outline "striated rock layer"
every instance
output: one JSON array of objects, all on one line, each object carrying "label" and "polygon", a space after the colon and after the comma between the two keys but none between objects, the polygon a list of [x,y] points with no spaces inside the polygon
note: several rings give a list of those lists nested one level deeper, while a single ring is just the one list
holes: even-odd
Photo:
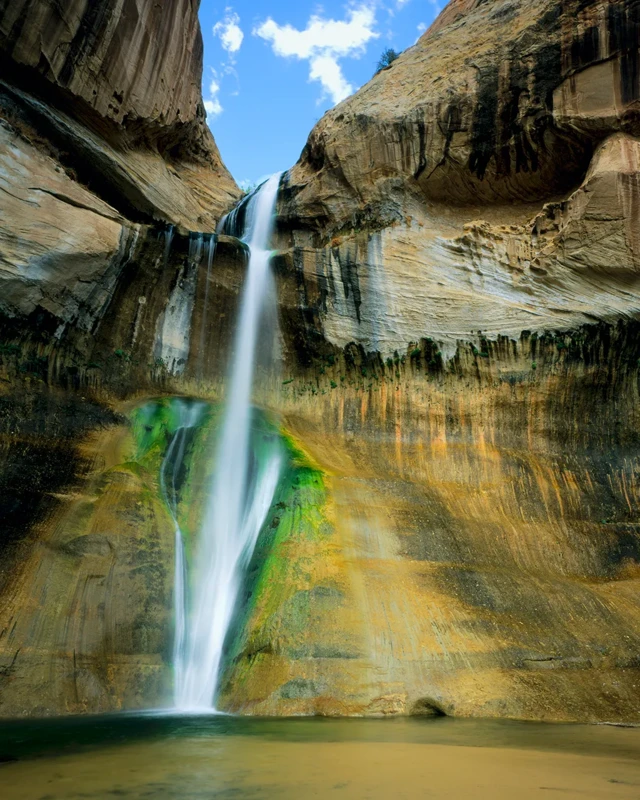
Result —
[{"label": "striated rock layer", "polygon": [[430,342],[423,342],[389,366],[355,351],[325,356],[316,368],[286,386],[285,426],[316,471],[321,490],[292,485],[293,496],[277,514],[276,531],[263,534],[270,543],[260,565],[260,589],[247,595],[244,627],[232,650],[222,697],[223,709],[252,714],[439,714],[575,721],[638,722],[640,546],[637,511],[640,498],[638,440],[640,338],[637,323],[590,327],[564,335],[527,336],[461,347],[448,366]]},{"label": "striated rock layer", "polygon": [[80,335],[88,339],[95,335],[127,270],[135,268],[137,243],[174,228],[213,233],[222,214],[240,193],[222,162],[206,122],[201,96],[202,46],[196,2],[178,0],[162,6],[145,0],[64,4],[42,0],[38,2],[0,2],[0,186],[3,212],[0,221],[0,324],[17,334],[53,336],[59,348]]},{"label": "striated rock layer", "polygon": [[[640,85],[638,79],[638,7],[636,2],[493,1],[452,3],[420,41],[351,98],[327,113],[313,131],[298,164],[293,168],[281,214],[282,232],[291,231],[295,268],[309,277],[327,338],[342,347],[352,340],[386,355],[425,335],[436,337],[451,354],[457,341],[479,331],[493,337],[502,334],[518,337],[521,331],[572,327],[597,319],[611,319],[638,312],[638,145],[640,133]],[[340,281],[351,289],[343,302],[333,287]]]},{"label": "striated rock layer", "polygon": [[202,62],[202,40],[197,16],[199,3],[194,0],[176,0],[164,5],[145,0],[111,0],[97,4],[79,0],[64,5],[48,0],[17,2],[6,0],[0,4],[0,57],[6,68],[2,105],[16,105],[8,110],[34,120],[41,134],[49,135],[60,152],[63,165],[72,168],[80,178],[138,215],[182,224],[193,229],[210,229],[238,194],[235,184],[223,164],[206,123],[201,94]]}]

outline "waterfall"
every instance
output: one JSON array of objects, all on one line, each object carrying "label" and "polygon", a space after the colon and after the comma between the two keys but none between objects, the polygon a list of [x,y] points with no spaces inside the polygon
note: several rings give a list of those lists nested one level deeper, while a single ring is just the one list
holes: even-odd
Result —
[{"label": "waterfall", "polygon": [[259,327],[265,311],[266,298],[274,296],[269,290],[271,252],[269,246],[280,179],[278,175],[268,180],[254,195],[242,204],[246,219],[244,240],[249,245],[250,255],[237,326],[233,360],[220,437],[217,448],[214,477],[207,510],[195,557],[194,578],[184,640],[176,661],[176,707],[182,711],[201,712],[213,711],[225,639],[232,620],[242,580],[273,499],[279,477],[281,456],[277,447],[271,447],[263,459],[252,458],[251,430],[252,414],[251,402]]}]

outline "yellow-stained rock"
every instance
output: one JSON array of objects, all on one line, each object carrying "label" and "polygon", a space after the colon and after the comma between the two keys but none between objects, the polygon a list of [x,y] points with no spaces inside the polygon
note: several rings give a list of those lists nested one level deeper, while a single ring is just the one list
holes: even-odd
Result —
[{"label": "yellow-stained rock", "polygon": [[[619,331],[593,340],[593,356],[578,364],[562,345],[539,342],[533,370],[529,346],[476,356],[477,378],[459,353],[458,371],[429,377],[424,361],[372,370],[364,380],[358,366],[337,389],[329,386],[345,365],[326,366],[315,393],[301,380],[290,387],[286,424],[322,475],[326,495],[315,498],[290,530],[279,529],[277,542],[264,564],[265,576],[239,650],[233,654],[222,696],[223,708],[254,714],[378,715],[424,713],[554,720],[638,722],[640,615],[636,598],[640,589],[638,520],[640,463],[637,457],[637,346],[634,333]],[[620,354],[617,368],[597,359],[606,341]],[[328,523],[324,536],[308,536],[308,521],[320,514]]]}]

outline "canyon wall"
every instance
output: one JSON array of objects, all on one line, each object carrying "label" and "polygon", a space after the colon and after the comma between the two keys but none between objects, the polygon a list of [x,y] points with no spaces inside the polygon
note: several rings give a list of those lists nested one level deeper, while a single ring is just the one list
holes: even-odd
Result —
[{"label": "canyon wall", "polygon": [[202,50],[197,1],[185,0],[159,4],[144,0],[104,2],[12,2],[0,2],[0,502],[2,525],[0,529],[0,713],[7,715],[94,711],[150,706],[166,701],[171,679],[173,525],[159,493],[157,474],[141,464],[132,438],[129,396],[179,391],[185,370],[194,380],[207,369],[214,385],[223,371],[235,303],[245,264],[239,242],[220,242],[215,277],[218,288],[209,293],[208,255],[215,253],[217,221],[241,194],[222,162],[206,122],[201,94]]},{"label": "canyon wall", "polygon": [[279,210],[280,253],[277,263],[288,374],[281,401],[286,426],[318,474],[322,489],[300,488],[278,519],[259,589],[246,599],[243,628],[232,646],[222,697],[228,709],[257,714],[445,714],[558,720],[639,721],[639,606],[638,384],[640,87],[639,82],[640,6],[637,2],[473,1],[451,2],[429,32],[365,87],[322,117],[285,183]]},{"label": "canyon wall", "polygon": [[[281,187],[274,266],[279,298],[281,374],[260,375],[259,402],[279,416],[290,459],[251,565],[229,641],[219,703],[224,710],[249,714],[450,715],[623,722],[640,720],[638,464],[640,57],[640,4],[634,0],[453,0],[426,34],[365,87],[322,117]],[[239,193],[222,165],[204,120],[199,91],[201,57],[194,3],[175,0],[163,14],[144,0],[112,0],[97,7],[77,2],[66,10],[42,0],[0,5],[0,48],[14,78],[1,84],[0,344],[0,501],[9,523],[0,536],[0,714],[58,713],[166,705],[171,686],[173,526],[161,493],[159,466],[172,431],[140,416],[149,397],[188,395],[217,401],[233,352],[232,335],[247,250],[235,237],[213,235],[217,221]],[[188,452],[188,470],[203,475],[206,447]],[[185,480],[181,503],[193,497],[191,478]],[[199,528],[196,503],[188,530]]]}]

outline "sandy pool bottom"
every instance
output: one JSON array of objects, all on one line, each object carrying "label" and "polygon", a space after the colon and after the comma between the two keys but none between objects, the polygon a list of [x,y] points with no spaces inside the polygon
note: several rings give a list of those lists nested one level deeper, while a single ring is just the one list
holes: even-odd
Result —
[{"label": "sandy pool bottom", "polygon": [[5,800],[95,800],[105,798],[152,798],[159,800],[198,800],[208,798],[364,798],[417,798],[497,800],[520,798],[640,799],[640,730],[589,728],[578,726],[523,726],[474,723],[471,727],[455,721],[396,724],[382,721],[348,725],[319,723],[315,734],[312,721],[305,724],[266,722],[263,734],[257,722],[249,730],[181,727],[141,734],[134,731],[129,741],[126,733],[83,744],[82,728],[71,743],[61,734],[59,752],[51,740],[41,749],[28,750],[28,734],[22,741],[22,754],[7,756],[0,766],[0,796]]}]

